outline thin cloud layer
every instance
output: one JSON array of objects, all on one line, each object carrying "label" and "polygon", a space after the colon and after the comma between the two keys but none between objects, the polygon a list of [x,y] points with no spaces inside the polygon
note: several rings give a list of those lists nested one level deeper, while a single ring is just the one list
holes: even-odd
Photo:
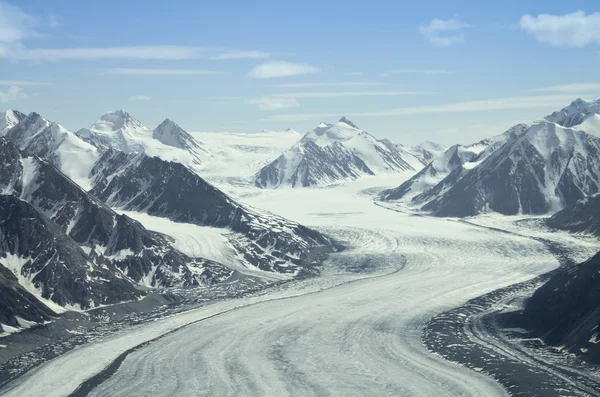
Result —
[{"label": "thin cloud layer", "polygon": [[[374,117],[405,116],[423,114],[450,113],[460,113],[486,111],[528,109],[538,109],[553,108],[562,106],[572,100],[572,95],[548,95],[532,96],[512,97],[484,100],[459,102],[439,105],[404,107],[380,111],[370,112],[363,112],[347,113],[352,116]],[[293,114],[273,115],[269,119],[281,121],[299,121],[332,117],[336,114],[322,113],[316,114]]]},{"label": "thin cloud layer", "polygon": [[223,73],[219,71],[207,70],[183,69],[163,69],[141,68],[111,68],[106,71],[111,74],[130,75],[153,76],[157,76],[196,75],[217,75]]}]

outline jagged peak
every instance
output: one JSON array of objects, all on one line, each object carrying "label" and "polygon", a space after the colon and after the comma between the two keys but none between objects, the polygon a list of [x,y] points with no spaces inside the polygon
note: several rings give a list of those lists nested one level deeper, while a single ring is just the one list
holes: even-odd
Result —
[{"label": "jagged peak", "polygon": [[353,128],[358,129],[360,128],[355,124],[345,117],[342,117],[338,122],[346,124]]},{"label": "jagged peak", "polygon": [[148,128],[128,112],[122,109],[110,111],[102,115],[98,121],[92,125],[91,130],[110,130],[114,131],[125,128],[135,130],[143,130],[147,132]]}]

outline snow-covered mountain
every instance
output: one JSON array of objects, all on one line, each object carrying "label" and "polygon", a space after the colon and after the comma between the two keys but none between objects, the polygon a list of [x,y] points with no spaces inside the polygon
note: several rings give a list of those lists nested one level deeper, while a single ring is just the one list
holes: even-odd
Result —
[{"label": "snow-covered mountain", "polygon": [[585,100],[578,98],[568,106],[545,117],[545,120],[555,123],[568,128],[580,125],[589,118],[589,117],[600,113],[600,99],[592,101]]},{"label": "snow-covered mountain", "polygon": [[206,151],[199,142],[186,131],[173,121],[167,118],[153,130],[152,136],[155,139],[166,145],[182,149],[194,151],[197,150]]},{"label": "snow-covered mountain", "polygon": [[514,137],[476,166],[466,171],[460,180],[421,208],[439,216],[469,216],[488,211],[493,211],[508,215],[517,214],[543,214],[556,211],[600,190],[600,139],[584,132],[562,127],[554,123],[545,121],[534,123],[522,134]]},{"label": "snow-covered mountain", "polygon": [[152,131],[127,112],[123,110],[119,110],[109,112],[103,115],[88,129],[83,129],[78,131],[78,135],[92,143],[99,142],[106,146],[125,152],[136,152],[143,151],[145,147],[143,142],[152,137]]},{"label": "snow-covered mountain", "polygon": [[551,217],[547,221],[548,226],[558,229],[565,230],[572,232],[590,233],[600,237],[600,193],[582,199],[558,212]]},{"label": "snow-covered mountain", "polygon": [[387,140],[378,140],[368,133],[362,130],[345,118],[334,124],[320,123],[313,131],[309,132],[296,144],[258,172],[255,179],[255,184],[260,187],[267,188],[276,188],[282,186],[301,187],[327,185],[345,179],[355,179],[365,175],[372,175],[385,172],[414,171],[422,167],[422,162],[415,156],[407,152],[402,152],[393,144]]},{"label": "snow-covered mountain", "polygon": [[94,176],[94,188],[90,192],[112,207],[133,211],[141,211],[150,215],[168,218],[174,221],[229,229],[234,233],[230,240],[247,266],[283,273],[297,273],[306,265],[305,261],[315,249],[325,252],[330,252],[339,248],[336,244],[324,236],[299,224],[271,214],[260,212],[240,204],[204,180],[182,164],[166,161],[156,157],[150,157],[143,153],[131,154],[115,151],[107,151],[92,172]]},{"label": "snow-covered mountain", "polygon": [[546,120],[528,124],[519,124],[499,136],[479,142],[466,148],[474,152],[476,156],[449,156],[457,147],[450,148],[444,156],[433,160],[425,169],[397,188],[382,192],[382,200],[400,200],[407,204],[438,216],[468,216],[490,211],[506,214],[542,214],[554,212],[600,190],[600,125],[595,109],[597,102],[577,100],[568,107],[547,118],[569,124],[576,122],[582,123],[570,128]]},{"label": "snow-covered mountain", "polygon": [[427,141],[412,147],[406,147],[402,146],[405,150],[412,154],[420,160],[425,165],[429,164],[432,160],[438,157],[442,156],[445,151],[448,150],[448,147],[442,145],[431,141]]},{"label": "snow-covered mountain", "polygon": [[15,126],[22,120],[27,116],[19,111],[13,110],[8,110],[0,113],[0,136],[4,136],[8,130]]},{"label": "snow-covered mountain", "polygon": [[528,126],[520,124],[514,127],[503,134],[469,145],[454,145],[444,151],[440,151],[440,145],[430,143],[423,146],[427,154],[431,156],[430,161],[422,170],[396,188],[385,190],[380,194],[381,200],[397,200],[417,206],[422,206],[436,196],[452,187],[457,180],[461,178],[465,171],[474,167],[505,143],[511,137],[522,133]]},{"label": "snow-covered mountain", "polygon": [[75,181],[86,189],[90,188],[88,177],[91,170],[99,155],[98,148],[86,142],[76,135],[59,124],[45,119],[33,111],[12,128],[6,132],[5,137],[15,145],[27,156],[38,156],[49,161],[70,178]]}]

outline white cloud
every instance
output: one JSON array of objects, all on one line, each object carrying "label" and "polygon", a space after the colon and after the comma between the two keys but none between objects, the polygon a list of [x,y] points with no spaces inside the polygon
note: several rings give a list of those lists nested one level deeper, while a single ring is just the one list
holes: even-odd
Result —
[{"label": "white cloud", "polygon": [[[533,96],[511,97],[485,100],[461,102],[438,105],[408,107],[404,107],[380,111],[370,112],[361,112],[353,113],[347,112],[349,116],[372,117],[405,116],[423,114],[454,113],[459,113],[485,111],[529,109],[550,109],[564,106],[572,101],[572,95],[547,95]],[[269,117],[274,120],[285,121],[298,121],[331,117],[335,117],[335,114],[323,114],[292,114],[276,115]]]},{"label": "white cloud", "polygon": [[464,36],[463,29],[472,26],[462,22],[457,18],[445,20],[437,19],[432,20],[426,25],[419,25],[419,31],[422,36],[433,44],[440,46],[450,46],[456,44],[464,43]]},{"label": "white cloud", "polygon": [[24,99],[28,97],[27,93],[24,92],[21,87],[15,86],[11,86],[5,91],[0,91],[0,103],[6,103],[12,101],[14,101],[20,99]]},{"label": "white cloud", "polygon": [[229,50],[213,55],[208,58],[211,60],[225,60],[248,59],[265,59],[270,57],[272,55],[268,52],[256,51],[244,51]]},{"label": "white cloud", "polygon": [[132,75],[157,76],[161,76],[186,75],[215,75],[223,73],[219,71],[206,70],[184,69],[163,69],[141,68],[113,68],[106,71],[111,74]]},{"label": "white cloud", "polygon": [[144,95],[137,94],[137,95],[132,96],[127,100],[132,101],[147,101],[151,100],[151,97]]},{"label": "white cloud", "polygon": [[22,41],[27,38],[37,36],[35,29],[39,22],[37,18],[24,12],[18,7],[2,2],[0,2],[0,54],[5,46]]},{"label": "white cloud", "polygon": [[0,86],[5,86],[9,85],[10,86],[14,85],[15,86],[38,86],[51,85],[51,83],[41,82],[26,81],[16,80],[0,80]]},{"label": "white cloud", "polygon": [[271,85],[271,87],[282,88],[300,88],[323,87],[356,87],[365,86],[384,85],[384,83],[374,82],[309,82],[307,83],[291,83],[277,84]]},{"label": "white cloud", "polygon": [[534,36],[537,41],[557,46],[574,47],[584,47],[591,44],[600,44],[600,12],[587,15],[582,11],[578,11],[573,13],[562,15],[541,14],[536,16],[526,15],[522,16],[520,23],[521,28],[530,34]]},{"label": "white cloud", "polygon": [[299,107],[300,105],[298,101],[294,98],[274,97],[265,97],[261,98],[255,99],[249,101],[248,103],[253,105],[257,105],[260,110],[280,110],[282,109]]},{"label": "white cloud", "polygon": [[569,93],[592,92],[600,92],[600,83],[575,83],[569,84],[558,85],[546,87],[535,89],[532,91],[545,92],[560,92]]},{"label": "white cloud", "polygon": [[249,75],[254,78],[263,79],[277,78],[314,73],[320,71],[317,67],[306,64],[295,63],[279,61],[269,61],[257,66],[250,71]]},{"label": "white cloud", "polygon": [[382,76],[388,76],[396,74],[415,74],[436,75],[451,74],[451,72],[446,70],[440,69],[394,69],[396,70],[391,70],[383,73]]}]

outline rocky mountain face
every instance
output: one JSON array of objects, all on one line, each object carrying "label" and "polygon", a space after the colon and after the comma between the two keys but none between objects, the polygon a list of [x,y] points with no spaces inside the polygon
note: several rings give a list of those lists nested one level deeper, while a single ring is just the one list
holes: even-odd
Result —
[{"label": "rocky mountain face", "polygon": [[112,207],[126,210],[146,212],[150,215],[168,218],[174,221],[230,229],[234,234],[231,239],[232,243],[244,259],[247,265],[265,270],[287,273],[294,273],[300,270],[313,249],[331,251],[337,249],[336,244],[322,235],[305,227],[272,214],[258,212],[237,202],[204,180],[182,164],[169,162],[156,157],[150,157],[142,153],[128,155],[122,152],[106,152],[92,172],[95,186],[90,192]]},{"label": "rocky mountain face", "polygon": [[589,361],[600,364],[600,287],[600,253],[587,261],[570,269],[555,274],[550,280],[537,290],[531,298],[527,300],[518,325],[529,330],[531,337],[540,338],[550,345],[559,346],[566,350],[576,354]]},{"label": "rocky mountain face", "polygon": [[126,111],[122,110],[117,110],[103,115],[88,129],[82,129],[78,133],[81,138],[87,140],[90,144],[98,143],[102,146],[113,148],[127,153],[144,151],[145,148],[144,141],[152,137],[152,132],[148,128]]},{"label": "rocky mountain face", "polygon": [[543,214],[556,211],[585,197],[598,192],[600,188],[600,139],[580,131],[565,128],[553,123],[541,122],[532,125],[524,134],[514,137],[475,167],[465,172],[463,177],[451,188],[423,206],[424,210],[429,211],[438,216],[469,216],[489,211],[495,211],[505,215],[524,214]]},{"label": "rocky mountain face", "polygon": [[422,167],[422,162],[412,154],[399,150],[397,146],[386,140],[378,140],[343,117],[338,123],[332,124],[322,123],[312,131],[308,133],[294,146],[258,172],[255,178],[255,185],[264,188],[276,188],[281,186],[302,187],[328,185],[342,180],[355,179],[365,175],[373,175],[385,172],[413,171]]},{"label": "rocky mountain face", "polygon": [[[437,216],[470,216],[490,211],[508,215],[521,214],[542,214],[555,212],[599,191],[600,184],[600,130],[595,127],[597,102],[585,102],[579,101],[547,118],[569,124],[579,121],[583,123],[573,128],[568,128],[551,121],[536,122],[530,125],[522,124],[515,126],[500,136],[463,148],[463,156],[457,156],[461,151],[455,146],[448,150],[443,157],[436,158],[419,173],[397,188],[382,192],[381,199],[386,200],[399,200],[412,207],[429,212]],[[584,114],[587,118],[576,116]]]},{"label": "rocky mountain face", "polygon": [[114,269],[97,263],[88,255],[53,222],[28,203],[12,195],[0,195],[0,217],[3,221],[0,226],[2,239],[0,243],[0,264],[5,268],[10,270],[21,286],[47,306],[72,307],[82,309],[136,299],[144,295]]},{"label": "rocky mountain face", "polygon": [[208,150],[186,131],[174,122],[167,118],[158,126],[153,130],[152,137],[163,144],[172,147],[184,150],[191,155],[195,164],[202,164],[202,155],[208,155]]},{"label": "rocky mountain face", "polygon": [[558,212],[547,220],[547,225],[554,228],[572,232],[593,234],[600,237],[600,194],[596,194],[582,199]]}]

